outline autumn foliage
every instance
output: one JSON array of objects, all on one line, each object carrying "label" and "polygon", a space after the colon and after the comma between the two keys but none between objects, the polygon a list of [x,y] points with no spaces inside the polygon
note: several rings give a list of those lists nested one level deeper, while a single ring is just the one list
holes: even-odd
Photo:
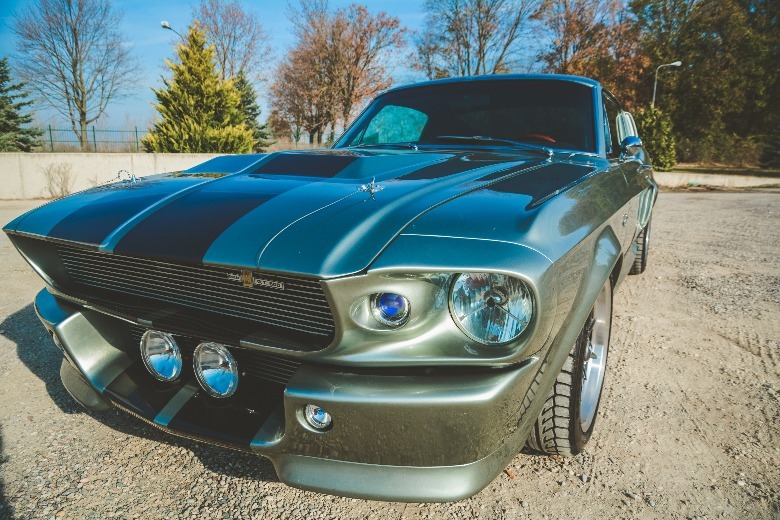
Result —
[{"label": "autumn foliage", "polygon": [[391,84],[387,66],[389,54],[402,48],[405,42],[406,30],[401,27],[398,19],[385,13],[371,14],[365,6],[355,4],[332,12],[327,8],[327,3],[319,0],[302,0],[299,7],[292,16],[297,42],[286,58],[279,66],[270,90],[272,111],[270,120],[277,130],[286,130],[295,138],[303,133],[308,134],[311,142],[322,142],[328,131],[334,132],[336,127],[346,125],[358,107]]}]

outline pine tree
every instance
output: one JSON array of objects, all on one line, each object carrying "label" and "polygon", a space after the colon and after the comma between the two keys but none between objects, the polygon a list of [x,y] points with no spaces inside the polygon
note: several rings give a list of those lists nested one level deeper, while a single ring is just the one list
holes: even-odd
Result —
[{"label": "pine tree", "polygon": [[218,153],[249,153],[253,144],[253,131],[244,123],[245,117],[240,108],[241,96],[233,80],[221,80],[215,66],[213,46],[207,46],[204,33],[195,22],[190,28],[183,43],[177,46],[178,62],[166,61],[173,74],[171,80],[163,79],[164,87],[160,89],[153,89],[157,99],[156,108],[161,118],[143,141],[146,152]]},{"label": "pine tree", "polygon": [[275,142],[267,124],[261,124],[257,121],[262,111],[257,103],[256,93],[243,71],[240,71],[235,81],[235,85],[240,95],[240,104],[239,108],[244,115],[244,123],[252,130],[254,143],[253,142],[252,151],[257,152],[263,152],[265,147],[269,146]]},{"label": "pine tree", "polygon": [[8,64],[8,59],[4,57],[0,61],[0,152],[9,152],[20,151],[29,152],[38,145],[37,138],[44,132],[39,128],[22,128],[22,125],[29,125],[32,121],[32,114],[21,114],[22,109],[31,105],[33,101],[24,99],[27,95],[23,90],[25,83],[10,84],[10,70]]}]

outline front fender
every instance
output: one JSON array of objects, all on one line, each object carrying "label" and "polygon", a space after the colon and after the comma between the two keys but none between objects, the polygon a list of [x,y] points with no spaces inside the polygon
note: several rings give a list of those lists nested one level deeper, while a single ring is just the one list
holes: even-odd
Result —
[{"label": "front fender", "polygon": [[621,252],[620,243],[612,228],[605,225],[594,242],[586,239],[556,263],[555,276],[559,281],[559,299],[557,321],[561,325],[555,329],[554,338],[549,349],[538,354],[541,359],[536,376],[523,402],[524,407],[520,416],[519,431],[528,432],[541,411],[546,399],[535,397],[549,395],[553,385],[565,362],[604,284],[612,283],[610,277],[620,257]]}]

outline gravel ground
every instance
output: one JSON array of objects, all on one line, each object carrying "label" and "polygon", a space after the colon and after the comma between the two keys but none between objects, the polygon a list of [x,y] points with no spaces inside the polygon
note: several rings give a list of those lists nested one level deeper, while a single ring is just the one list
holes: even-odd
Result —
[{"label": "gravel ground", "polygon": [[[610,366],[596,432],[586,452],[570,460],[518,454],[503,473],[476,497],[450,504],[381,503],[322,495],[293,489],[280,483],[271,464],[264,459],[170,437],[121,412],[89,413],[80,408],[64,390],[57,375],[61,356],[35,317],[31,302],[42,284],[2,235],[0,241],[0,448],[0,516],[19,518],[375,518],[379,519],[474,518],[780,518],[780,371],[780,192],[749,193],[662,193],[655,213],[650,264],[644,276],[629,277],[616,294]],[[1,224],[35,204],[0,201]]]}]

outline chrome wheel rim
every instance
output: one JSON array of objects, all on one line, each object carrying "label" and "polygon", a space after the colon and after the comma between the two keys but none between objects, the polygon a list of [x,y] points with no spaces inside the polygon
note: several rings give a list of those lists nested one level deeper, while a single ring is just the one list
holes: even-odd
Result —
[{"label": "chrome wheel rim", "polygon": [[599,294],[594,305],[593,311],[586,326],[585,333],[587,343],[585,349],[585,357],[583,365],[582,386],[580,405],[580,420],[582,432],[587,432],[591,427],[595,417],[603,385],[607,359],[611,320],[611,287],[609,281]]}]

